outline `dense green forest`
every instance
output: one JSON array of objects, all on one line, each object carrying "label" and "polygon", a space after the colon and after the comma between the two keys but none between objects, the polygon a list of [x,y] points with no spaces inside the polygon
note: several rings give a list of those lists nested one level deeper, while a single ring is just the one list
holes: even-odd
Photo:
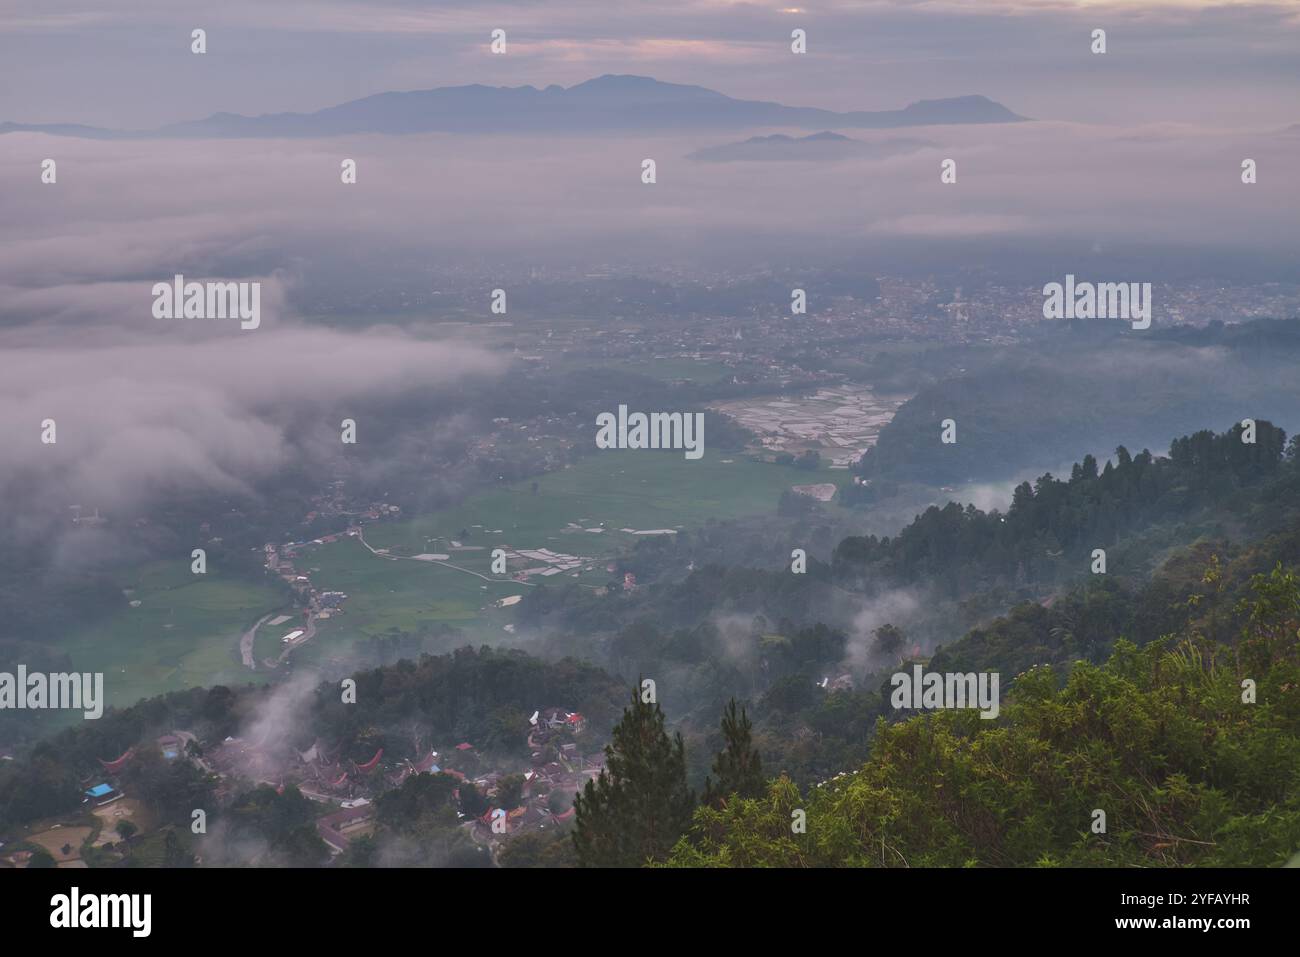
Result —
[{"label": "dense green forest", "polygon": [[[720,778],[687,821],[685,807],[695,800],[686,780],[682,738],[669,738],[661,709],[634,698],[613,736],[607,765],[619,774],[591,783],[580,801],[574,841],[580,863],[590,866],[635,866],[646,863],[688,867],[949,866],[1277,866],[1300,850],[1300,578],[1280,566],[1250,579],[1249,597],[1239,602],[1240,630],[1226,643],[1207,637],[1195,626],[1139,646],[1121,639],[1105,662],[1035,667],[1018,676],[997,720],[985,721],[972,709],[945,710],[897,721],[878,720],[870,757],[858,767],[802,789],[784,774],[759,787],[753,772],[762,765],[751,741],[749,723],[729,707],[722,726],[725,747],[713,764]],[[1216,589],[1220,571],[1211,564],[1202,575],[1206,590]],[[647,815],[644,796],[655,795],[658,816]]]},{"label": "dense green forest", "polygon": [[[1272,534],[1247,545],[1208,540],[1174,553],[1147,583],[1128,584],[1109,576],[1091,576],[1045,603],[1027,600],[933,651],[926,667],[941,672],[991,671],[1001,673],[1004,692],[1015,685],[1015,677],[1037,666],[1051,666],[1059,670],[1081,659],[1098,665],[1109,657],[1122,639],[1141,647],[1171,634],[1195,633],[1217,642],[1230,643],[1246,624],[1253,580],[1276,567],[1300,568],[1300,519],[1293,518]],[[833,691],[818,687],[815,669],[781,679],[754,700],[755,739],[773,769],[785,772],[800,785],[821,780],[864,759],[870,752],[875,723],[879,717],[895,718],[883,686],[887,673],[910,667],[911,655],[906,642],[888,657],[882,647],[876,674],[852,689]],[[703,740],[715,744],[717,738],[705,735]]]},{"label": "dense green forest", "polygon": [[1109,548],[1137,531],[1169,521],[1184,519],[1207,507],[1244,514],[1252,503],[1248,497],[1233,501],[1243,488],[1253,488],[1285,471],[1288,487],[1295,488],[1292,471],[1286,469],[1286,433],[1263,421],[1255,424],[1254,442],[1243,442],[1244,426],[1238,425],[1219,435],[1207,430],[1173,440],[1168,457],[1157,458],[1146,449],[1134,457],[1122,445],[1101,470],[1091,454],[1075,465],[1068,481],[1045,474],[1037,482],[1018,485],[1006,514],[950,503],[943,508],[931,507],[894,538],[847,538],[836,548],[836,570],[841,581],[856,574],[902,582],[925,578],[951,597],[998,585],[1066,580],[1087,564],[1092,548]]},{"label": "dense green forest", "polygon": [[[678,866],[1277,866],[1300,850],[1300,580],[1279,568],[1254,579],[1244,613],[1246,622],[1233,644],[1222,644],[1191,630],[1139,647],[1122,640],[1103,666],[1079,661],[1063,676],[1047,666],[1020,675],[998,721],[982,721],[973,711],[944,711],[878,727],[870,759],[860,768],[803,791],[785,776],[772,781],[765,794],[698,809],[691,827],[665,859]],[[807,816],[801,831],[791,828],[799,813]]]}]

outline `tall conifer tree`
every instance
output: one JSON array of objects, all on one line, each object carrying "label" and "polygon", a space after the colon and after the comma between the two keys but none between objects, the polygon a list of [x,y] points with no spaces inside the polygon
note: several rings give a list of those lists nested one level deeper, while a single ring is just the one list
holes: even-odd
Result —
[{"label": "tall conifer tree", "polygon": [[696,798],[687,785],[684,745],[680,732],[670,738],[665,729],[665,718],[658,704],[648,702],[634,689],[631,705],[613,731],[611,743],[605,747],[606,767],[575,799],[576,814],[574,840],[580,865],[602,867],[637,867],[651,859],[662,860],[689,826]]},{"label": "tall conifer tree", "polygon": [[752,745],[752,724],[743,708],[738,710],[737,701],[732,697],[724,711],[721,726],[725,744],[724,750],[718,753],[713,764],[713,772],[716,777],[716,784],[712,779],[706,780],[705,803],[717,806],[730,795],[737,795],[742,798],[757,798],[766,791],[759,752]]}]

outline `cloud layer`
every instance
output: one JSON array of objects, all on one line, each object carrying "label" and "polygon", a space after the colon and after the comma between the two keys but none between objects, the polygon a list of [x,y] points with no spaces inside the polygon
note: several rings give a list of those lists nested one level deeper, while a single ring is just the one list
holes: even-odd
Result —
[{"label": "cloud layer", "polygon": [[[292,0],[278,4],[235,0],[216,6],[196,0],[73,0],[55,5],[33,0],[1,0],[0,59],[15,76],[30,76],[34,82],[0,85],[0,120],[148,127],[224,111],[248,113],[313,110],[376,92],[478,82],[490,85],[570,85],[606,72],[651,73],[665,80],[700,83],[733,95],[839,109],[885,109],[913,99],[982,93],[1036,117],[1089,122],[1207,122],[1246,127],[1294,121],[1300,83],[1300,16],[1287,0],[1235,3],[1190,0],[1078,3],[1067,0],[1000,0],[975,4],[958,0],[824,0],[802,4],[765,4],[727,0],[557,0],[543,4],[511,0],[470,4],[420,0]],[[202,57],[190,54],[190,30],[207,29],[210,51]],[[1107,29],[1110,51],[1102,58],[1088,52],[1094,28]],[[489,53],[490,31],[505,29],[510,52],[500,57]],[[790,54],[790,30],[807,30],[808,54]]]}]

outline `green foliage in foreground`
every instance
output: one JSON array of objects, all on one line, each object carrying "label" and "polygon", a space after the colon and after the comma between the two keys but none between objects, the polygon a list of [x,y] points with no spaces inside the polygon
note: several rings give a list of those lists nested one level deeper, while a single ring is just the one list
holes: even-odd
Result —
[{"label": "green foliage in foreground", "polygon": [[689,823],[696,798],[687,785],[684,746],[681,734],[669,737],[660,705],[644,700],[636,688],[606,750],[606,768],[575,797],[574,848],[582,866],[613,867],[636,867],[650,860],[662,860]]},{"label": "green foliage in foreground", "polygon": [[[1049,668],[1036,668],[1016,679],[1014,696],[996,720],[983,720],[973,711],[941,711],[892,725],[880,722],[870,762],[803,795],[785,777],[770,783],[764,796],[697,808],[691,830],[672,849],[670,866],[1277,866],[1300,850],[1300,579],[1280,568],[1255,578],[1242,636],[1232,646],[1210,641],[1196,633],[1168,637],[1141,648],[1120,641],[1104,666],[1076,662],[1062,688]],[[1106,833],[1092,832],[1097,808],[1105,812]],[[1246,678],[1255,681],[1255,703],[1244,703]],[[800,809],[806,812],[806,834],[791,827]]]}]

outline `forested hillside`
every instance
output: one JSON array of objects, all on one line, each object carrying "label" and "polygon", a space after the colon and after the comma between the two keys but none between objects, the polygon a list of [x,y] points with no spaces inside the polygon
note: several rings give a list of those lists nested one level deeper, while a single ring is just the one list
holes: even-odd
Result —
[{"label": "forested hillside", "polygon": [[984,721],[973,711],[944,711],[878,727],[870,759],[861,767],[802,791],[785,776],[772,781],[761,796],[732,798],[697,810],[691,827],[665,860],[677,866],[1275,866],[1286,862],[1300,847],[1300,579],[1281,569],[1253,578],[1240,632],[1230,644],[1209,639],[1194,628],[1139,647],[1122,640],[1102,666],[1080,661],[1067,669],[1035,668],[1019,676],[998,721]]},{"label": "forested hillside", "polygon": [[[1300,391],[1293,373],[1300,350],[1300,319],[1284,319],[1230,325],[1212,323],[1200,329],[1174,328],[1136,332],[1120,324],[1077,322],[1046,332],[1036,341],[971,357],[962,369],[920,389],[881,432],[878,443],[861,458],[859,474],[874,480],[926,482],[936,484],[1004,480],[1017,463],[1069,461],[1085,450],[1106,451],[1120,442],[1157,442],[1223,417],[1294,421],[1300,413]],[[946,446],[938,441],[942,421],[950,417],[957,422],[957,442]]]}]

